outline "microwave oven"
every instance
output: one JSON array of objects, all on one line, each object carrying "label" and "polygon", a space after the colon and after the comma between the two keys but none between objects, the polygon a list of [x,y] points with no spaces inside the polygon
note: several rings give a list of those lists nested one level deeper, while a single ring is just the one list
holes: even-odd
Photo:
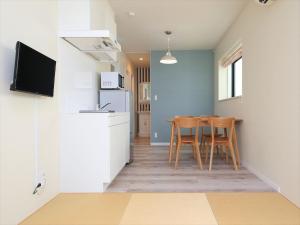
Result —
[{"label": "microwave oven", "polygon": [[101,89],[120,89],[124,88],[124,77],[118,72],[101,72],[100,79]]}]

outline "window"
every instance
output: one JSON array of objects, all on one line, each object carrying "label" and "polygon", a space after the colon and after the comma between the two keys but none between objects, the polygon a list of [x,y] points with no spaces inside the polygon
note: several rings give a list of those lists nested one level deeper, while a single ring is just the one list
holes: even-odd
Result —
[{"label": "window", "polygon": [[222,60],[220,61],[219,72],[219,80],[218,78],[219,86],[219,100],[222,100],[240,96],[242,96],[242,66],[243,62],[242,55],[242,51],[241,47],[239,47],[231,54],[230,54]]},{"label": "window", "polygon": [[234,97],[241,96],[242,94],[242,57],[241,57],[228,66],[228,97]]}]

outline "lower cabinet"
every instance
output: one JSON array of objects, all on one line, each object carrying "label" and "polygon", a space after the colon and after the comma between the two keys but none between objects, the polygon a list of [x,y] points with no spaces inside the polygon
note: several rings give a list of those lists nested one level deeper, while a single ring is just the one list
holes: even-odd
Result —
[{"label": "lower cabinet", "polygon": [[63,121],[62,130],[61,163],[61,192],[101,192],[105,191],[105,187],[107,187],[122,169],[129,160],[130,150],[130,119],[129,113],[85,113],[67,116]]},{"label": "lower cabinet", "polygon": [[104,180],[109,183],[112,181],[124,166],[124,163],[127,163],[129,160],[130,143],[129,142],[129,132],[130,127],[128,122],[125,122],[120,124],[116,124],[109,126],[109,137],[110,135],[109,144],[109,148],[110,150],[108,155],[107,160],[109,163],[108,167],[106,171],[108,172],[106,178],[108,179]]}]

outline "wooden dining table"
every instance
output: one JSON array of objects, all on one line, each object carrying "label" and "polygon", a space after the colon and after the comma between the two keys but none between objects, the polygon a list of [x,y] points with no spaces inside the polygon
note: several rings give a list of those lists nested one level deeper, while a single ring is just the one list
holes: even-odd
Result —
[{"label": "wooden dining table", "polygon": [[[171,156],[173,151],[173,147],[175,132],[175,120],[174,118],[166,120],[170,123],[171,127],[170,138],[169,155],[169,162],[171,163],[172,158]],[[237,138],[236,129],[234,125],[233,134],[233,141],[235,154],[238,168],[240,168],[240,158]],[[195,116],[205,123],[207,123],[207,127],[211,126],[209,125],[207,116],[203,116],[201,119],[202,116]],[[244,120],[240,119],[235,119],[235,125],[236,125],[242,122]]]}]

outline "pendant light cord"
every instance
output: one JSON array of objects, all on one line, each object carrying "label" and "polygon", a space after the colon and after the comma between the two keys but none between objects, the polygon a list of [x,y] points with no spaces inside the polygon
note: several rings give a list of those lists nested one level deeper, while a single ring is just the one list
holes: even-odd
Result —
[{"label": "pendant light cord", "polygon": [[161,58],[160,63],[165,64],[173,64],[177,63],[177,59],[173,56],[172,55],[170,49],[170,35],[173,33],[170,31],[165,31],[164,33],[167,35],[168,49],[165,55]]}]

